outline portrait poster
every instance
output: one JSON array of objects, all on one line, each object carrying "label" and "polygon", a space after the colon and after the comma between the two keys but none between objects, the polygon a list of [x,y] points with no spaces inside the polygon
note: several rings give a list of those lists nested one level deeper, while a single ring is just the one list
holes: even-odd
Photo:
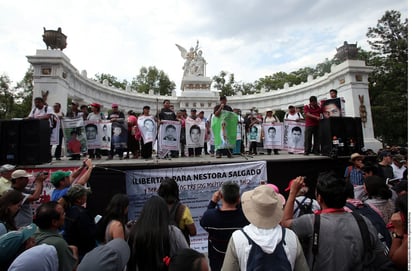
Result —
[{"label": "portrait poster", "polygon": [[262,126],[259,124],[254,124],[250,129],[248,134],[248,138],[249,142],[261,142],[261,134]]},{"label": "portrait poster", "polygon": [[181,125],[179,121],[171,121],[163,120],[161,126],[160,124],[159,137],[159,149],[162,150],[172,150],[179,151],[180,143],[180,137]]},{"label": "portrait poster", "polygon": [[139,116],[137,121],[138,125],[138,129],[140,130],[141,134],[144,144],[155,141],[157,133],[157,126],[155,120],[153,116],[146,116],[143,115]]},{"label": "portrait poster", "polygon": [[110,150],[111,148],[112,133],[111,135],[112,128],[112,124],[111,121],[108,120],[104,120],[98,123],[98,134],[100,135],[101,141],[100,149],[105,150]]},{"label": "portrait poster", "polygon": [[211,126],[213,134],[214,142],[216,150],[221,149],[229,149],[233,148],[236,144],[237,126],[238,120],[238,116],[234,113],[230,111],[222,110],[219,117],[215,116],[212,118],[212,122]]},{"label": "portrait poster", "polygon": [[101,134],[99,134],[99,126],[100,120],[85,120],[84,122],[84,126],[87,143],[87,148],[90,149],[99,149],[101,146]]},{"label": "portrait poster", "polygon": [[293,153],[304,153],[304,148],[305,128],[305,123],[303,122],[288,120],[284,120],[284,134],[283,149]]},{"label": "portrait poster", "polygon": [[67,156],[77,155],[82,153],[86,153],[88,149],[87,146],[86,134],[84,125],[84,121],[82,117],[76,118],[65,118],[61,120],[62,127],[63,133],[65,139],[66,145]]},{"label": "portrait poster", "polygon": [[283,123],[278,122],[273,124],[271,123],[264,123],[262,124],[263,136],[263,143],[264,149],[282,149],[283,147]]},{"label": "portrait poster", "polygon": [[205,122],[199,119],[194,120],[190,118],[187,118],[185,123],[186,127],[185,131],[186,135],[186,146],[189,148],[195,148],[202,147],[204,146],[205,130]]},{"label": "portrait poster", "polygon": [[112,136],[111,143],[114,148],[117,149],[123,148],[123,149],[127,148],[128,131],[127,128],[126,124],[123,122],[112,122]]},{"label": "portrait poster", "polygon": [[341,96],[340,98],[330,99],[324,100],[321,102],[321,106],[324,118],[335,117],[341,117],[345,116],[345,111],[344,104],[345,104],[344,100]]}]

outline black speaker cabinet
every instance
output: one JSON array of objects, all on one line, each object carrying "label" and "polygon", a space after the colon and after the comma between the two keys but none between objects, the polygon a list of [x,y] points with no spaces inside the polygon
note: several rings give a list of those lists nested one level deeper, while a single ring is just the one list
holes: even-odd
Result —
[{"label": "black speaker cabinet", "polygon": [[19,152],[19,145],[20,125],[20,121],[5,120],[0,122],[0,160],[1,164],[12,164],[14,165],[19,164],[20,159]]},{"label": "black speaker cabinet", "polygon": [[362,127],[360,118],[342,117],[332,117],[330,118],[320,120],[320,133],[321,151],[323,155],[333,156],[340,155],[344,156],[349,155],[355,152],[360,152],[364,145]]},{"label": "black speaker cabinet", "polygon": [[51,161],[50,144],[50,128],[48,120],[38,120],[33,119],[29,120],[4,120],[0,122],[0,158],[1,164],[7,163],[17,165],[36,165],[46,163]]},{"label": "black speaker cabinet", "polygon": [[20,124],[20,165],[35,165],[40,164],[47,163],[51,161],[50,137],[50,126],[48,120],[22,120]]}]

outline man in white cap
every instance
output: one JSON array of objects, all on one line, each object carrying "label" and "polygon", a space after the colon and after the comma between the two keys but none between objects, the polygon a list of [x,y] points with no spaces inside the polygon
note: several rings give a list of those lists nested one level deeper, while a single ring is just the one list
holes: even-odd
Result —
[{"label": "man in white cap", "polygon": [[1,197],[3,193],[11,188],[11,181],[10,183],[11,178],[11,174],[15,167],[14,165],[6,164],[5,164],[0,167],[0,195]]},{"label": "man in white cap", "polygon": [[23,202],[20,210],[17,214],[15,218],[15,223],[18,228],[29,225],[33,222],[33,216],[31,208],[30,203],[35,201],[39,199],[41,194],[43,190],[43,184],[44,180],[48,177],[48,174],[42,172],[37,175],[34,181],[35,186],[34,190],[25,188],[29,181],[29,177],[33,176],[24,170],[19,169],[14,171],[11,175],[12,188],[16,190],[21,192],[24,196]]},{"label": "man in white cap", "polygon": [[[233,233],[228,246],[222,268],[222,271],[235,270],[246,270],[250,268],[262,268],[258,270],[268,270],[267,266],[264,262],[268,263],[272,266],[276,266],[283,270],[309,270],[299,241],[297,237],[292,231],[282,227],[279,224],[283,216],[282,201],[272,187],[265,185],[261,185],[250,191],[244,192],[241,198],[242,208],[245,215],[251,224]],[[262,257],[260,262],[258,257]]]}]

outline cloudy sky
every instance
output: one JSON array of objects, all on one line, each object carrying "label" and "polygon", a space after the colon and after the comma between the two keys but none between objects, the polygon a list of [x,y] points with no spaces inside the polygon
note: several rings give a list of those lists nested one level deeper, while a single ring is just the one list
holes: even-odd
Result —
[{"label": "cloudy sky", "polygon": [[197,39],[207,62],[207,76],[213,77],[223,70],[235,74],[235,80],[241,82],[253,82],[259,78],[281,71],[290,72],[307,66],[313,67],[327,58],[331,59],[345,40],[367,49],[366,34],[368,27],[375,26],[386,10],[396,10],[402,13],[402,22],[408,15],[406,0],[279,0],[206,0],[202,1],[184,0],[152,1],[128,0],[90,0],[76,1],[17,0],[0,2],[0,74],[7,74],[14,83],[21,80],[29,66],[26,55],[35,55],[37,49],[45,49],[46,45],[42,42],[43,27],[56,30],[59,26],[68,37],[68,44],[64,52],[79,71],[86,70],[89,78],[98,73],[108,73],[115,76],[120,80],[126,79],[130,82],[139,72],[141,67],[154,66],[168,74],[169,78],[174,81],[179,89],[183,72],[182,67],[184,62],[175,44],[179,44],[187,49],[196,45]]}]

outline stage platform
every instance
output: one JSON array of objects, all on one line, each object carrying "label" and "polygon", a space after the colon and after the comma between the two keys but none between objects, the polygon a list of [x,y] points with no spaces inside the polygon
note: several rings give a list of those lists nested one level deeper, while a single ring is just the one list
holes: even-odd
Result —
[{"label": "stage platform", "polygon": [[[310,194],[314,195],[316,180],[319,172],[330,170],[334,170],[343,176],[345,168],[349,163],[349,157],[340,157],[333,159],[326,156],[317,156],[313,155],[305,156],[301,154],[291,154],[281,151],[279,155],[265,155],[246,156],[234,155],[233,159],[225,156],[221,158],[212,157],[205,155],[198,157],[187,157],[167,159],[125,159],[121,160],[116,157],[111,160],[106,160],[105,155],[99,160],[93,160],[93,164],[94,168],[89,183],[93,192],[88,201],[88,207],[93,214],[101,214],[112,196],[117,193],[126,193],[125,179],[127,170],[138,170],[149,169],[153,170],[164,168],[195,167],[199,166],[225,164],[232,164],[259,161],[266,161],[267,175],[267,182],[272,183],[278,186],[281,193],[287,196],[287,194],[284,190],[288,185],[289,181],[297,176],[307,176],[307,184],[310,189]],[[82,162],[81,160],[68,160],[68,158],[63,158],[59,161],[54,160],[50,163],[23,167],[29,169],[41,169],[53,171],[60,169],[73,169],[80,166]]]}]

